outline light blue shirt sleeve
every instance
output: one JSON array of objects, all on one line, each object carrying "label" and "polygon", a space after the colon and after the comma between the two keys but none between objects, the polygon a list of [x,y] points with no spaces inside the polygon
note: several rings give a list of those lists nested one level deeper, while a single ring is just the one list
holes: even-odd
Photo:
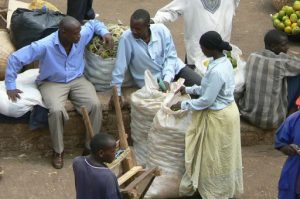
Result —
[{"label": "light blue shirt sleeve", "polygon": [[207,82],[209,82],[205,85],[205,89],[203,89],[203,93],[198,99],[186,100],[181,103],[181,109],[186,110],[201,110],[206,109],[212,105],[215,101],[224,83],[217,72],[211,72],[207,78]]},{"label": "light blue shirt sleeve", "polygon": [[164,63],[163,64],[163,69],[162,74],[164,78],[163,79],[169,83],[174,79],[177,70],[178,71],[179,71],[178,66],[179,68],[179,64],[177,58],[177,54],[175,46],[173,41],[172,36],[170,32],[166,27],[165,29],[165,35],[166,33],[165,40],[166,40],[165,53],[166,58]]},{"label": "light blue shirt sleeve", "polygon": [[201,95],[202,88],[201,90],[202,87],[197,85],[196,85],[195,85],[191,87],[186,87],[185,89],[187,94],[200,95]]},{"label": "light blue shirt sleeve", "polygon": [[84,44],[87,45],[93,37],[94,34],[100,35],[102,37],[106,34],[110,33],[107,28],[104,24],[104,23],[97,20],[89,20],[83,27],[82,25],[81,33],[83,41]]},{"label": "light blue shirt sleeve", "polygon": [[16,89],[16,82],[17,74],[23,67],[23,66],[31,63],[36,60],[38,60],[42,57],[46,50],[45,46],[40,43],[42,42],[38,41],[37,42],[33,42],[33,43],[20,49],[12,54],[11,55],[8,60],[7,65],[5,79],[6,90],[12,90]]},{"label": "light blue shirt sleeve", "polygon": [[118,50],[116,60],[115,67],[112,73],[112,80],[111,84],[117,86],[118,94],[120,97],[121,95],[121,89],[122,83],[124,79],[125,72],[127,69],[131,59],[132,49],[131,44],[130,46],[130,41],[128,41],[125,37],[121,37],[119,41],[118,48]]}]

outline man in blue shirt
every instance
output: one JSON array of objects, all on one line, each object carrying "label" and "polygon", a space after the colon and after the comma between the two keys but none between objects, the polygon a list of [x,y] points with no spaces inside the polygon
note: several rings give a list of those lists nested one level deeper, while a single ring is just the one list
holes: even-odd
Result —
[{"label": "man in blue shirt", "polygon": [[115,68],[112,74],[112,85],[117,85],[119,97],[121,94],[121,87],[124,77],[125,71],[128,69],[131,73],[134,80],[138,87],[144,86],[144,73],[146,69],[150,70],[153,75],[157,78],[161,78],[164,82],[167,88],[169,88],[169,83],[181,77],[185,79],[185,85],[192,86],[195,84],[200,85],[201,81],[201,77],[188,67],[178,58],[174,43],[170,31],[162,24],[150,24],[150,15],[146,10],[138,9],[132,14],[130,22],[130,30],[125,31],[122,35],[119,42]]},{"label": "man in blue shirt", "polygon": [[102,116],[101,105],[97,96],[95,89],[91,83],[87,81],[83,75],[84,67],[84,51],[85,47],[93,37],[94,33],[101,36],[112,48],[112,39],[111,35],[103,23],[95,20],[88,21],[83,27],[74,17],[65,17],[60,23],[59,30],[48,36],[42,39],[22,48],[14,53],[9,58],[6,72],[5,83],[8,96],[12,101],[16,101],[22,97],[22,91],[17,89],[16,80],[17,72],[21,70],[24,65],[31,63],[36,60],[39,60],[39,66],[40,72],[37,78],[37,83],[45,104],[49,110],[48,119],[53,147],[53,158],[52,163],[55,169],[59,169],[63,167],[63,152],[64,148],[63,141],[63,126],[65,121],[69,119],[67,112],[64,105],[68,97],[73,103],[78,111],[82,105],[88,109],[94,132],[98,133],[100,129]]}]

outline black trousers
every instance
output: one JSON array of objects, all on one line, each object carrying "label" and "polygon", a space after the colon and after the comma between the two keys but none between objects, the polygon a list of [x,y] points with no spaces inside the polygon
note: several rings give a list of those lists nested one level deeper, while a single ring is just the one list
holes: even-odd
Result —
[{"label": "black trousers", "polygon": [[184,85],[189,87],[195,85],[201,85],[201,83],[202,77],[198,74],[192,69],[188,66],[185,66],[175,77],[174,79],[175,81],[179,79],[180,78],[184,78],[185,80]]},{"label": "black trousers", "polygon": [[83,22],[83,20],[87,20],[94,19],[95,17],[95,13],[92,7],[93,1],[94,0],[68,0],[67,3],[67,15],[71,16],[77,19],[78,21]]}]

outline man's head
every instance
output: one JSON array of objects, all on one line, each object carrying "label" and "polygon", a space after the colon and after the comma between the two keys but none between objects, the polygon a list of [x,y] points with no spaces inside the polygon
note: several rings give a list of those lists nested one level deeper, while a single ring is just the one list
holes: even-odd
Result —
[{"label": "man's head", "polygon": [[277,30],[274,29],[267,32],[264,38],[265,47],[266,49],[271,51],[275,53],[276,54],[283,53],[287,53],[288,49],[288,40],[287,36],[284,32]]},{"label": "man's head", "polygon": [[100,134],[96,134],[92,139],[90,144],[91,150],[92,155],[93,155],[102,162],[104,162],[111,163],[115,158],[116,142],[114,138],[110,135],[105,133],[98,133]]},{"label": "man's head", "polygon": [[61,42],[70,44],[77,43],[79,42],[80,38],[81,25],[79,21],[72,17],[68,16],[65,16],[61,21],[59,25],[59,34],[61,41]]},{"label": "man's head", "polygon": [[137,9],[132,15],[130,21],[130,28],[134,37],[138,39],[138,38],[143,39],[149,34],[150,20],[150,16],[149,12],[143,9]]}]

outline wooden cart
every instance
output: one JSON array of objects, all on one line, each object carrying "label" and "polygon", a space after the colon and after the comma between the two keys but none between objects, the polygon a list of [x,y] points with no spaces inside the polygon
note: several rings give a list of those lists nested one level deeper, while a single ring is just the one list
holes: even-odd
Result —
[{"label": "wooden cart", "polygon": [[[145,169],[141,166],[136,166],[135,159],[127,141],[127,135],[125,132],[122,114],[116,87],[113,87],[113,91],[114,105],[116,113],[118,133],[119,137],[119,145],[120,149],[125,150],[115,161],[107,166],[111,169],[120,166],[122,167],[123,175],[118,178],[118,181],[120,188],[122,194],[124,199],[142,199],[146,193],[153,181],[155,177],[160,174],[158,168]],[[85,125],[90,138],[94,135],[90,120],[86,108],[82,107],[81,109]]]}]

